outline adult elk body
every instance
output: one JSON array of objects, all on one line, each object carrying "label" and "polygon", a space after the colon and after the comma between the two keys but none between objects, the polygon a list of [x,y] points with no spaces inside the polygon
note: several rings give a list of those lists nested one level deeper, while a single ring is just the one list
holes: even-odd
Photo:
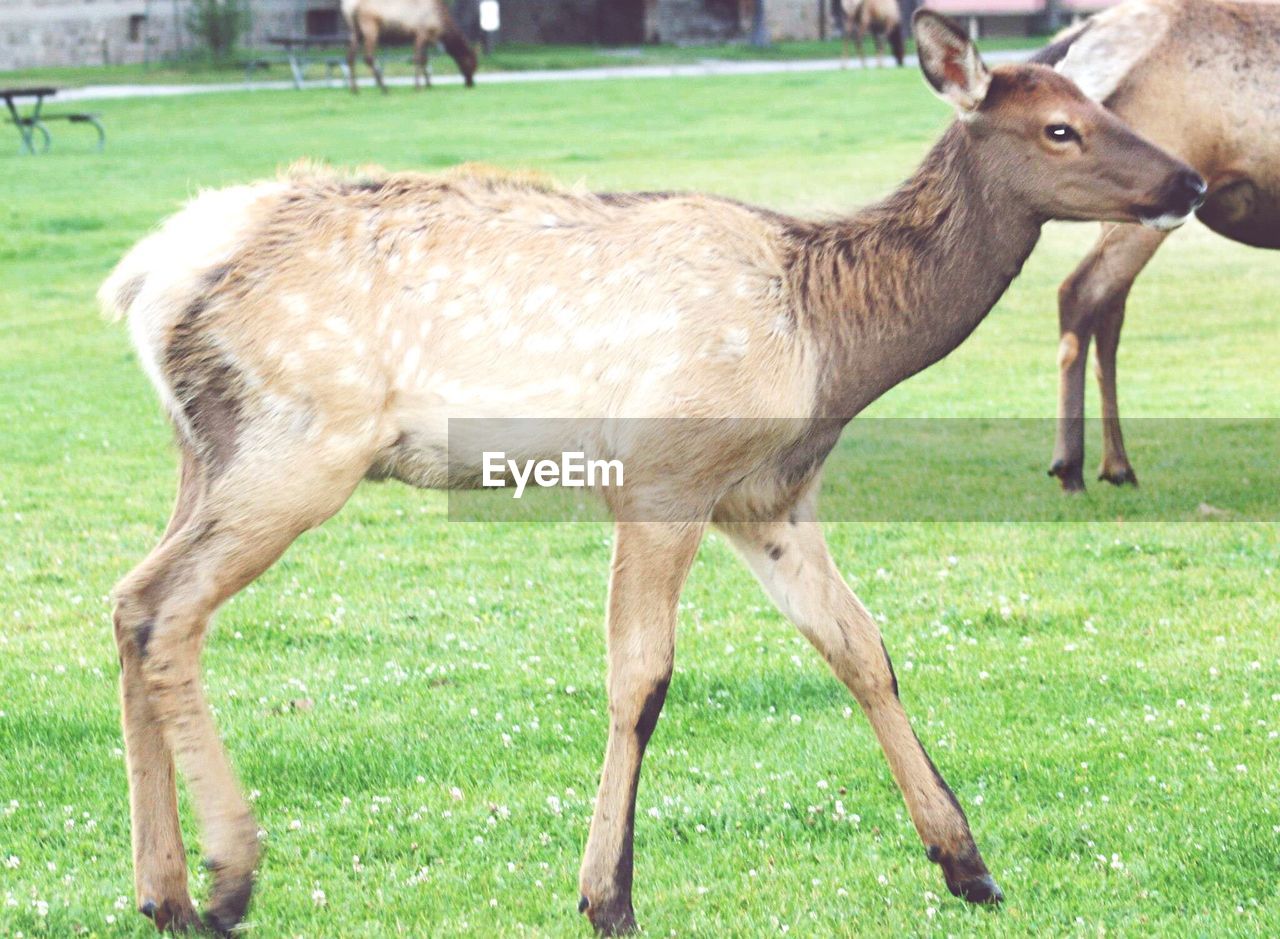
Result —
[{"label": "adult elk body", "polygon": [[474,51],[455,21],[444,0],[341,0],[341,10],[350,34],[347,59],[351,91],[355,94],[358,89],[355,72],[357,55],[361,50],[380,90],[387,91],[376,55],[379,38],[388,33],[409,35],[413,41],[414,86],[430,85],[428,66],[428,48],[438,41],[455,61],[467,87],[473,87],[477,61]]},{"label": "adult elk body", "polygon": [[[1207,200],[1196,214],[1210,229],[1236,241],[1257,247],[1280,248],[1280,5],[1188,0],[1131,0],[1075,27],[1038,55],[1141,133],[1194,166],[1208,180]],[[1067,491],[1083,489],[1085,364],[1091,338],[1096,346],[1096,370],[1101,396],[1104,447],[1098,478],[1116,484],[1137,482],[1124,446],[1117,403],[1117,353],[1128,295],[1135,280],[1168,233],[1132,225],[1107,224],[1090,252],[1059,291],[1060,373],[1057,438],[1050,471]]]},{"label": "adult elk body", "polygon": [[869,31],[875,43],[877,66],[882,65],[883,47],[887,39],[898,66],[904,65],[905,49],[901,15],[897,0],[841,0],[844,23],[842,53],[842,64],[847,67],[851,37],[855,40],[862,65],[865,69],[867,63],[864,44],[865,36]]},{"label": "adult elk body", "polygon": [[[1188,167],[1141,139],[1052,70],[1037,65],[987,69],[962,31],[926,12],[916,22],[923,69],[930,84],[961,112],[912,178],[884,201],[840,221],[814,223],[700,194],[591,194],[480,172],[345,179],[315,173],[205,194],[132,250],[101,290],[107,308],[127,315],[138,351],[177,429],[183,463],[176,508],[159,546],[117,587],[115,616],[131,791],[137,902],[162,927],[195,923],[176,810],[173,759],[188,781],[214,874],[206,922],[227,930],[245,914],[258,855],[255,823],[238,789],[201,690],[198,654],[211,613],[273,563],[297,536],[332,516],[365,477],[394,477],[422,487],[446,484],[448,419],[472,416],[573,418],[545,423],[599,438],[613,418],[663,418],[593,449],[625,463],[628,485],[611,505],[618,516],[607,611],[609,740],[580,880],[581,908],[601,933],[631,930],[633,819],[640,763],[672,675],[677,599],[707,524],[719,525],[773,597],[856,696],[882,746],[916,828],[952,893],[978,903],[1001,899],[958,804],[911,729],[878,628],[837,572],[816,519],[819,470],[846,422],[880,394],[950,352],[977,326],[1019,271],[1047,219],[1179,219],[1198,206],[1203,182]],[[551,438],[527,444],[525,459],[579,449],[577,440]]]}]

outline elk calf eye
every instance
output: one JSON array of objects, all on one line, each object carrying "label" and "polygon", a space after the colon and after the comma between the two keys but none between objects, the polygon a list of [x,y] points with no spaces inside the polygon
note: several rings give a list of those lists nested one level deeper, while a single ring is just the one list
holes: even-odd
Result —
[{"label": "elk calf eye", "polygon": [[1064,124],[1050,124],[1045,129],[1045,134],[1047,138],[1057,143],[1063,143],[1080,140],[1079,135],[1071,126]]}]

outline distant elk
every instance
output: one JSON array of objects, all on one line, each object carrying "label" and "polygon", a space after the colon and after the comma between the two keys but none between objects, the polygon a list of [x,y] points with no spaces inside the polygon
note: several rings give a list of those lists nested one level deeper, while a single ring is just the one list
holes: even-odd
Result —
[{"label": "distant elk", "polygon": [[467,87],[473,87],[477,61],[474,50],[457,24],[444,0],[341,0],[341,11],[350,32],[347,58],[351,92],[357,93],[356,58],[361,49],[380,90],[387,91],[376,55],[379,39],[386,34],[403,34],[413,39],[414,88],[430,87],[431,82],[428,67],[428,46],[440,42],[457,65]]},{"label": "distant elk", "polygon": [[901,14],[897,0],[841,0],[844,22],[842,56],[842,62],[847,67],[851,37],[856,39],[857,49],[864,69],[867,64],[864,43],[865,35],[869,32],[874,39],[877,67],[882,66],[884,40],[886,36],[898,66],[904,65],[905,48]]},{"label": "distant elk", "polygon": [[[1208,182],[1208,197],[1196,214],[1207,227],[1230,239],[1255,247],[1280,248],[1280,6],[1207,0],[1130,0],[1074,27],[1035,57],[1052,66],[1141,133],[1194,166]],[[1134,281],[1168,234],[1135,225],[1106,224],[1095,246],[1059,290],[1060,386],[1056,443],[1049,473],[1068,491],[1083,490],[1085,369],[1090,340],[1095,341],[1103,427],[1103,451],[1098,478],[1117,485],[1138,482],[1124,446],[1117,403],[1116,361],[1127,298]]]},{"label": "distant elk", "polygon": [[960,114],[909,181],[883,201],[842,220],[811,222],[702,193],[589,193],[487,171],[346,178],[314,171],[203,194],[130,252],[100,290],[107,310],[127,317],[140,358],[176,428],[182,463],[175,511],[156,549],[116,587],[115,622],[131,800],[138,906],[162,928],[196,924],[177,812],[174,760],[187,780],[213,874],[205,922],[226,932],[245,916],[259,859],[258,827],[238,787],[203,694],[198,654],[212,613],[272,565],[298,536],[334,515],[366,477],[437,489],[481,479],[480,458],[458,467],[448,428],[462,417],[525,418],[518,440],[498,449],[526,461],[584,450],[625,465],[627,486],[600,492],[616,519],[607,613],[609,739],[580,877],[580,907],[601,934],[631,932],[635,802],[641,762],[672,677],[679,596],[705,530],[718,526],[773,598],[854,694],[879,740],[929,860],[941,865],[949,891],[973,903],[1003,898],[978,851],[963,810],[910,726],[877,624],[842,579],[816,518],[821,467],[849,420],[890,388],[948,354],[974,330],[1017,275],[1049,218],[1176,224],[1199,206],[1204,182],[1187,166],[1141,138],[1051,69],[1032,64],[987,69],[962,29],[927,11],[915,21],[925,78]]}]

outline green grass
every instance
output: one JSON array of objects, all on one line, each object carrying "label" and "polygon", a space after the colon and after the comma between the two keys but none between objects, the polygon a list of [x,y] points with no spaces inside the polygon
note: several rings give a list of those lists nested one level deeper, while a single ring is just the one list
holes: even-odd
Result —
[{"label": "green grass", "polygon": [[[485,72],[647,65],[693,64],[713,60],[736,61],[822,59],[840,56],[840,40],[821,41],[784,41],[759,49],[744,43],[704,45],[678,45],[662,44],[622,47],[502,44],[480,59],[480,82]],[[218,67],[203,58],[142,65],[93,65],[0,71],[0,86],[46,83],[57,85],[234,83],[244,79],[244,62],[259,58],[274,62],[269,69],[254,72],[254,81],[289,79],[288,67],[278,47],[238,52],[233,62]],[[390,46],[380,54],[387,76],[412,76],[410,47]],[[997,37],[979,42],[983,50],[1036,48],[1046,42],[1048,37]],[[453,60],[440,51],[431,52],[432,74],[457,74]],[[310,54],[313,59],[345,58],[345,46],[326,50],[314,49]],[[323,64],[311,64],[307,77],[317,79],[324,75]],[[367,78],[367,70],[361,61],[358,72]],[[908,52],[914,52],[914,42],[909,40]],[[874,47],[867,41],[868,56]]]},{"label": "green grass", "polygon": [[[972,909],[948,896],[918,842],[871,734],[847,695],[714,535],[698,557],[682,604],[676,677],[646,764],[638,805],[637,910],[650,936],[1090,935],[1255,936],[1280,934],[1277,589],[1280,543],[1275,524],[1091,522],[1067,524],[839,524],[828,532],[840,567],[883,626],[914,724],[964,805],[1008,901],[1000,911]],[[587,186],[707,189],[801,213],[837,211],[872,199],[908,173],[947,119],[915,74],[892,72],[517,86],[350,98],[339,93],[233,94],[104,104],[111,140],[101,157],[66,127],[48,157],[0,156],[0,538],[0,860],[0,934],[144,936],[150,926],[132,911],[127,804],[107,592],[157,541],[176,475],[169,432],[120,327],[100,321],[91,295],[121,252],[198,188],[265,176],[298,157],[423,169],[471,159],[538,169]],[[268,839],[250,936],[584,936],[575,881],[605,736],[602,613],[610,533],[604,526],[450,524],[442,495],[372,484],[222,612],[204,653],[210,701]],[[1195,225],[1171,239],[1134,290],[1123,352],[1122,403],[1132,416],[1277,417],[1280,271],[1274,256],[1231,245]],[[1093,226],[1052,226],[1021,278],[974,337],[944,362],[894,390],[872,409],[877,416],[1051,416],[1056,389],[1054,289],[1096,235]],[[1153,500],[1183,464],[1212,463],[1215,454],[1172,442],[1132,453]],[[1040,436],[1035,465],[990,464],[990,487],[1035,476],[1047,499],[1059,498],[1042,474],[1052,441]],[[896,480],[869,461],[829,485],[892,487]],[[1131,496],[1095,486],[1086,497],[1097,518],[1114,518]],[[196,896],[208,886],[188,836]],[[940,450],[939,467],[974,454]]]}]

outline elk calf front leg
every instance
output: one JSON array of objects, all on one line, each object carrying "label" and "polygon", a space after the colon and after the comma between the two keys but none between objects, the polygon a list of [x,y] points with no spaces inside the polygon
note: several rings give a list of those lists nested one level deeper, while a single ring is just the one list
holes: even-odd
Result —
[{"label": "elk calf front leg", "polygon": [[842,579],[829,554],[810,502],[798,508],[796,521],[722,525],[726,533],[777,604],[821,653],[837,677],[852,691],[877,736],[929,859],[942,866],[949,892],[971,902],[999,902],[1003,897],[980,856],[963,810],[915,735],[900,701],[896,678],[875,622]]},{"label": "elk calf front leg", "polygon": [[580,875],[580,908],[602,936],[634,932],[636,923],[631,899],[635,802],[642,759],[664,701],[673,666],[676,613],[680,592],[702,534],[702,525],[672,525],[653,523],[618,523],[616,530],[607,612],[609,733],[602,775]]}]

